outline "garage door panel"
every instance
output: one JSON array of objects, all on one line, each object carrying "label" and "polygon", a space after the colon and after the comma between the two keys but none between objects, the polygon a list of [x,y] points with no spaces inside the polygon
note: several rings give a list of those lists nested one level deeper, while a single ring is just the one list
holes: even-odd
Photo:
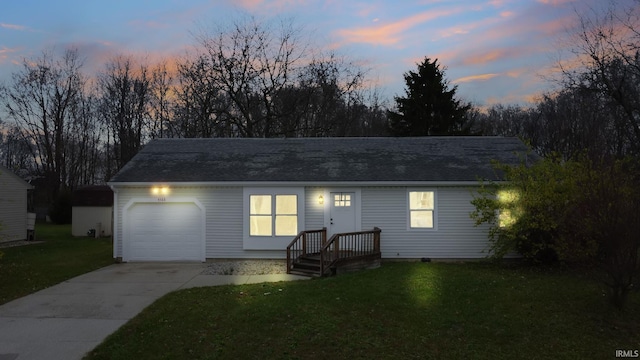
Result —
[{"label": "garage door panel", "polygon": [[193,203],[139,203],[132,206],[129,210],[128,218],[130,226],[128,230],[129,238],[127,260],[165,261],[176,260],[186,260],[199,261],[203,259],[202,210]]}]

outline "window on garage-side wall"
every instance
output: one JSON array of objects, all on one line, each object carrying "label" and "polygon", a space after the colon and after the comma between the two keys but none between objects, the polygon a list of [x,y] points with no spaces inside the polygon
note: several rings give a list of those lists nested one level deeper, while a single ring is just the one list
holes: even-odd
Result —
[{"label": "window on garage-side wall", "polygon": [[409,191],[409,224],[411,229],[434,229],[435,207],[435,191]]}]

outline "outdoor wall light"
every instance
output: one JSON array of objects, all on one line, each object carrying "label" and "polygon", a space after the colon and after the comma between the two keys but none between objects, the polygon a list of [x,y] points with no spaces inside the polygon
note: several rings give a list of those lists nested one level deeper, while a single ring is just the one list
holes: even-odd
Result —
[{"label": "outdoor wall light", "polygon": [[154,195],[167,195],[169,192],[169,188],[165,186],[161,187],[155,186],[151,188],[151,193]]},{"label": "outdoor wall light", "polygon": [[323,195],[320,195],[318,198],[318,204],[322,205],[323,203],[324,205],[324,199]]}]

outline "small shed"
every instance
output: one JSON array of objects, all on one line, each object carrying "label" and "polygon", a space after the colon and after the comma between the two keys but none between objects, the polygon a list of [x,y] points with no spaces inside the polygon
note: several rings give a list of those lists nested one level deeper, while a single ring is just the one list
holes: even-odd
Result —
[{"label": "small shed", "polygon": [[105,185],[93,185],[80,188],[74,191],[72,195],[72,236],[87,236],[93,230],[96,237],[99,236],[111,236],[112,222],[113,192],[109,186]]},{"label": "small shed", "polygon": [[0,243],[14,241],[29,239],[29,234],[32,234],[34,217],[29,222],[28,215],[28,191],[34,187],[5,167],[0,165]]}]

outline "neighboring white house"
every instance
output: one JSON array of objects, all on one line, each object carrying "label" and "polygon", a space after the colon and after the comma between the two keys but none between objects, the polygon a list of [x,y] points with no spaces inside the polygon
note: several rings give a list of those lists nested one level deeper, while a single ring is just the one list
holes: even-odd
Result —
[{"label": "neighboring white house", "polygon": [[106,185],[97,185],[93,186],[86,186],[74,191],[72,197],[72,236],[87,236],[90,230],[94,230],[95,236],[111,236],[112,228],[113,193],[110,187]]},{"label": "neighboring white house", "polygon": [[0,166],[0,242],[24,240],[28,238],[28,226],[27,211],[28,201],[27,190],[32,189],[34,187],[3,166]]},{"label": "neighboring white house", "polygon": [[418,138],[303,138],[267,139],[154,139],[108,182],[114,191],[114,257],[124,261],[182,260],[203,261],[210,258],[284,258],[286,245],[301,231],[327,228],[328,234],[365,230],[381,228],[381,250],[383,258],[479,258],[487,255],[487,227],[476,227],[470,217],[472,194],[480,179],[501,180],[490,160],[513,164],[527,158],[527,147],[516,138],[488,137],[422,137]]}]

